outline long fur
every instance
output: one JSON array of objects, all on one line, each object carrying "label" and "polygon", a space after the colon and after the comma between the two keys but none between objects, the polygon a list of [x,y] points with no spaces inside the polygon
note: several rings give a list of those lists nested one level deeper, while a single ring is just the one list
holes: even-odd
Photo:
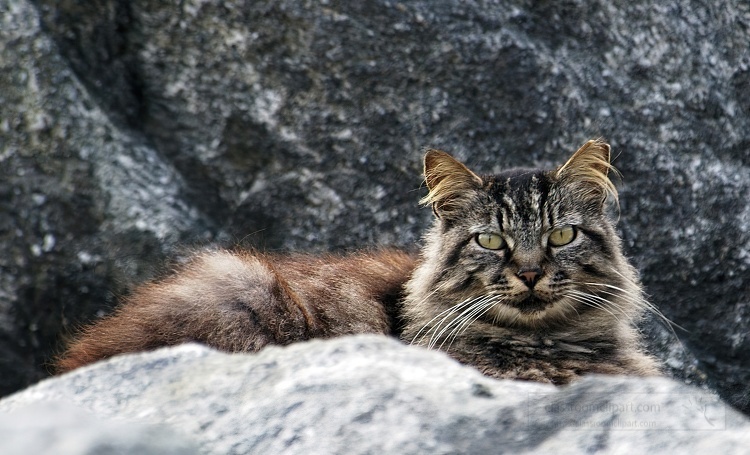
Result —
[{"label": "long fur", "polygon": [[593,196],[604,198],[610,196],[616,203],[618,199],[618,193],[616,188],[609,177],[610,173],[618,173],[610,161],[610,145],[600,140],[590,140],[580,147],[570,159],[557,170],[556,174],[558,179],[575,184],[581,191],[578,197],[589,197]]},{"label": "long fur", "polygon": [[433,149],[429,149],[426,153],[424,159],[424,172],[425,182],[429,190],[428,194],[420,200],[420,204],[431,205],[436,214],[441,212],[448,213],[460,207],[460,199],[472,190],[481,187],[482,181],[480,177],[475,174],[464,165],[445,152]]},{"label": "long fur", "polygon": [[328,255],[319,257],[303,255],[271,256],[243,251],[218,251],[198,253],[190,262],[164,279],[141,286],[125,299],[113,314],[81,330],[56,362],[56,371],[61,373],[117,354],[150,350],[159,347],[195,341],[229,352],[257,351],[268,344],[287,344],[312,338],[323,338],[358,333],[374,333],[396,335],[399,328],[396,307],[401,299],[403,285],[414,266],[415,257],[399,251],[385,250],[359,253],[347,256]]}]

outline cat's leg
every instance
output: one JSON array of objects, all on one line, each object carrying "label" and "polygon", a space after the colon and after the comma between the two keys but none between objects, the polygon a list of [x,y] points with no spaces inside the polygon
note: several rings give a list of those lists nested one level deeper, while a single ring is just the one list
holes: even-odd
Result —
[{"label": "cat's leg", "polygon": [[269,344],[286,344],[316,336],[316,324],[308,310],[287,284],[263,258],[247,253],[233,253],[220,251],[199,254],[180,270],[163,280],[141,286],[134,291],[113,314],[82,330],[56,362],[57,372],[63,372],[121,353],[143,351],[190,341],[197,341],[225,351],[255,351]]}]

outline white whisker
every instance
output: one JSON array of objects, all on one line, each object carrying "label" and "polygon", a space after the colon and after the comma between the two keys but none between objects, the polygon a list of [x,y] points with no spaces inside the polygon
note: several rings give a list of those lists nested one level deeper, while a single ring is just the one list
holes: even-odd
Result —
[{"label": "white whisker", "polygon": [[[609,301],[600,297],[590,294],[574,290],[567,290],[566,296],[590,307],[599,309],[608,313],[619,322],[620,320],[617,314],[609,307],[613,307]],[[615,305],[614,308],[620,310]],[[627,313],[622,315],[627,317]]]},{"label": "white whisker", "polygon": [[[443,321],[441,323],[451,314],[456,311],[463,306],[471,303],[471,299],[467,299],[443,311],[434,317],[423,326],[413,338],[410,344],[414,344],[419,336],[432,322],[439,318],[443,317]],[[425,301],[429,300],[433,295],[447,285],[446,283],[442,283],[438,286],[425,297]],[[429,331],[424,334],[422,338],[426,336]]]},{"label": "white whisker", "polygon": [[467,305],[465,309],[456,317],[449,321],[438,333],[434,333],[441,325],[444,322],[445,318],[435,328],[433,335],[430,339],[428,346],[431,350],[439,342],[446,330],[448,330],[452,327],[459,324],[465,318],[472,314],[476,307],[483,305],[486,300],[491,298],[491,296],[481,296],[473,299],[469,300],[470,305]]},{"label": "white whisker", "polygon": [[[636,294],[636,293],[629,291],[613,285],[602,283],[585,283],[583,284],[603,287],[624,293],[628,297],[628,301],[645,310],[649,311],[665,323],[675,336],[677,336],[672,326],[679,328],[687,332],[687,330],[667,318],[656,306],[644,299],[641,293]],[[622,298],[624,296],[605,290],[600,290],[600,292],[616,297]]]},{"label": "white whisker", "polygon": [[445,339],[438,349],[441,349],[446,341],[451,340],[448,346],[448,350],[457,337],[461,334],[493,307],[497,304],[497,298],[493,297],[485,300],[475,306],[468,314],[456,319],[457,323],[451,332],[445,337]]},{"label": "white whisker", "polygon": [[[443,311],[434,317],[424,325],[414,337],[411,342],[412,345],[416,342],[421,333],[420,342],[432,331],[439,327],[454,313],[461,310],[463,306],[471,305],[472,299],[467,299]],[[431,324],[439,318],[442,318],[436,325],[432,326]],[[429,330],[424,330],[429,328]]]}]

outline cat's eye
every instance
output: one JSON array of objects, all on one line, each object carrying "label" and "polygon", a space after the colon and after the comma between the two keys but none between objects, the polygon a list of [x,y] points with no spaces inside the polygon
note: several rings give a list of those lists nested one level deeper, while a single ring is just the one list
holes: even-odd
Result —
[{"label": "cat's eye", "polygon": [[479,245],[485,249],[496,250],[503,248],[505,246],[505,242],[503,238],[498,234],[492,233],[481,233],[476,236],[476,240]]},{"label": "cat's eye", "polygon": [[553,229],[548,238],[548,243],[552,246],[557,247],[566,245],[570,243],[575,239],[576,235],[576,230],[574,226],[564,226],[559,228]]}]

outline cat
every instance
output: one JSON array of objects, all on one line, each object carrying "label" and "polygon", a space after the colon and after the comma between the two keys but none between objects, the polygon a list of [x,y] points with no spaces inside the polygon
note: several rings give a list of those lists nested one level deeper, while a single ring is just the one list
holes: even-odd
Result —
[{"label": "cat", "polygon": [[422,240],[419,255],[387,249],[340,255],[270,255],[244,250],[217,250],[200,252],[172,275],[137,288],[112,315],[83,329],[55,363],[60,373],[115,355],[193,341],[231,352],[255,352],[269,344],[284,345],[300,341],[361,333],[374,333],[395,336],[407,343],[438,349],[491,377],[523,379],[562,385],[590,373],[645,375],[659,375],[659,364],[643,350],[636,324],[646,310],[655,310],[644,298],[636,271],[627,261],[607,210],[608,201],[617,202],[617,191],[608,176],[612,170],[609,144],[591,139],[555,170],[518,169],[481,177],[447,153],[429,149],[424,156],[424,174],[428,193],[421,202],[432,207],[435,221]]}]

